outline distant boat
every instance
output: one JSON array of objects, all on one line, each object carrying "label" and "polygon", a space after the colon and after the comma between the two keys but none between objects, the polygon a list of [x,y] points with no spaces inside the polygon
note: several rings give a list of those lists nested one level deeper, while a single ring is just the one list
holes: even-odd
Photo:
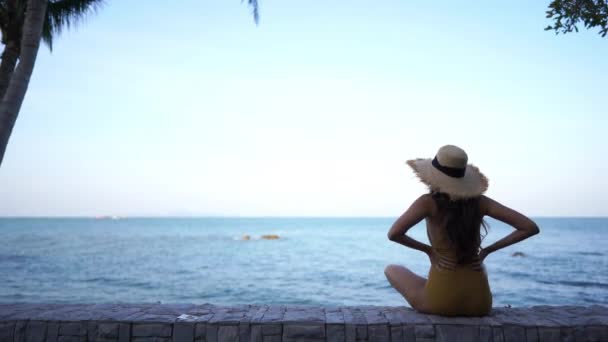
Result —
[{"label": "distant boat", "polygon": [[96,216],[95,219],[100,220],[109,220],[109,219],[113,220],[117,220],[121,219],[121,217],[112,215],[102,215],[100,216]]}]

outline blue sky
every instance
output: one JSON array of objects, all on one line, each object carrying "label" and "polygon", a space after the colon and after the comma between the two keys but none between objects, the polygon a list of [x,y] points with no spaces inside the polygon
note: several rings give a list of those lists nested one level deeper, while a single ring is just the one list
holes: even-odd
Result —
[{"label": "blue sky", "polygon": [[461,146],[490,179],[489,196],[532,216],[608,216],[604,199],[608,189],[605,133],[608,129],[606,76],[608,72],[608,38],[603,39],[593,30],[563,36],[544,31],[547,1],[515,1],[482,3],[471,1],[261,1],[261,24],[255,27],[248,7],[237,0],[180,1],[178,6],[162,1],[143,7],[135,0],[109,1],[100,11],[56,40],[52,54],[42,46],[32,81],[0,171],[0,216],[178,215],[278,215],[397,216],[424,190],[403,162],[409,158],[433,156],[439,146],[450,143]]}]

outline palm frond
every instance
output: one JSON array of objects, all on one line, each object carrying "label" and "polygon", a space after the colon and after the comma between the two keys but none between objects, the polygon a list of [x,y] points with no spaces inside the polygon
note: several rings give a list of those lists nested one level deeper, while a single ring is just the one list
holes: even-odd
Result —
[{"label": "palm frond", "polygon": [[259,9],[258,0],[248,0],[248,5],[251,6],[252,10],[252,12],[255,24],[258,25],[259,23]]},{"label": "palm frond", "polygon": [[42,41],[46,44],[50,51],[52,52],[53,48],[53,31],[50,23],[48,13],[46,17],[45,16],[45,21],[43,25],[42,35],[41,37]]},{"label": "palm frond", "polygon": [[86,16],[97,11],[104,4],[104,0],[49,0],[45,22],[43,28],[43,33],[42,38],[52,52],[52,46],[53,38],[58,35],[65,29],[69,29],[86,18]]}]

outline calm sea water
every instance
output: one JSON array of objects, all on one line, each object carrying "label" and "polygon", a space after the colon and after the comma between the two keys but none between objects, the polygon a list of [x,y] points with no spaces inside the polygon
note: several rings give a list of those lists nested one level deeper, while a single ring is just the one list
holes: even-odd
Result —
[{"label": "calm sea water", "polygon": [[[384,267],[391,263],[403,264],[424,276],[428,271],[429,262],[425,255],[388,241],[386,235],[393,218],[140,218],[113,220],[78,219],[5,219],[0,219],[0,302],[114,303],[118,302],[209,303],[219,304],[276,303],[343,305],[408,305],[389,285],[383,274]],[[507,305],[522,306],[542,304],[608,304],[608,218],[538,218],[541,234],[489,256],[486,262],[495,306]],[[484,244],[497,240],[512,230],[500,222],[489,220],[491,227]],[[428,242],[423,224],[410,230],[413,237]],[[279,240],[257,240],[262,234],[278,234]],[[522,252],[527,256],[514,258],[513,252]],[[241,236],[250,235],[253,240],[243,241]]]}]

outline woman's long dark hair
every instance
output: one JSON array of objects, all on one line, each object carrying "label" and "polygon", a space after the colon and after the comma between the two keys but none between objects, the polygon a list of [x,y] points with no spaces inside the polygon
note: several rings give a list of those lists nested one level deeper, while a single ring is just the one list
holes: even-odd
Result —
[{"label": "woman's long dark hair", "polygon": [[[430,192],[437,206],[440,217],[445,223],[449,239],[457,251],[458,263],[463,263],[470,262],[478,254],[483,237],[487,234],[487,223],[484,221],[480,211],[480,197],[455,200],[450,199],[449,195],[439,192]],[[482,237],[481,230],[482,226],[484,233]]]}]

